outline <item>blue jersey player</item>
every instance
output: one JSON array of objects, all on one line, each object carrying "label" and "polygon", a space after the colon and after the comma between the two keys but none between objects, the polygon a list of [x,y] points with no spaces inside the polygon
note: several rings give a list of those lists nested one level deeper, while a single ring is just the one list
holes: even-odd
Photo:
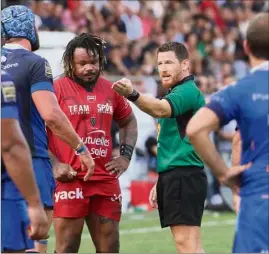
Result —
[{"label": "blue jersey player", "polygon": [[29,148],[20,128],[18,120],[18,112],[16,102],[15,86],[9,76],[3,71],[1,74],[1,186],[1,252],[17,252],[32,248],[34,242],[27,237],[27,231],[30,222],[31,230],[28,235],[33,239],[42,239],[46,237],[48,233],[48,223],[46,215],[43,209],[32,169],[32,161]]},{"label": "blue jersey player", "polygon": [[[53,195],[55,184],[51,164],[49,159],[46,130],[46,126],[56,135],[62,140],[71,146],[80,158],[83,169],[88,171],[87,178],[93,173],[94,167],[94,162],[88,150],[74,130],[71,124],[66,116],[60,108],[53,90],[52,71],[48,62],[43,58],[31,52],[39,49],[39,43],[38,34],[35,27],[35,17],[31,10],[24,6],[14,5],[6,8],[1,11],[1,31],[5,44],[2,49],[2,58],[1,56],[2,69],[11,75],[16,85],[16,90],[19,113],[19,119],[22,130],[30,147],[33,160],[33,164],[35,175],[40,192],[41,198],[43,204],[50,222],[52,221],[53,207]],[[40,241],[36,246],[35,250],[41,252],[45,252],[47,247],[47,241]]]},{"label": "blue jersey player", "polygon": [[[269,96],[268,92],[269,84],[269,13],[261,13],[254,18],[248,26],[244,48],[249,58],[250,64],[252,68],[250,74],[236,83],[217,93],[211,98],[211,102],[197,113],[190,121],[187,128],[187,133],[200,156],[209,166],[220,182],[232,187],[236,185],[237,182],[240,178],[240,190],[241,202],[239,210],[233,249],[233,252],[240,253],[244,252],[247,253],[268,253],[269,245],[268,235],[269,229],[269,210],[268,206],[269,200],[269,173],[267,169],[269,162],[269,137],[268,124]],[[210,141],[208,135],[211,132],[228,123],[232,119],[236,120],[240,131],[242,143],[241,160],[241,166],[228,167],[221,158],[214,145]]]}]

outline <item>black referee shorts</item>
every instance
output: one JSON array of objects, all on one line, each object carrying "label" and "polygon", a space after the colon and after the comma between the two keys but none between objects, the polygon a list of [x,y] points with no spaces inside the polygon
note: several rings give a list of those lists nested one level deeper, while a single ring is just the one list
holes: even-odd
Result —
[{"label": "black referee shorts", "polygon": [[180,167],[160,173],[157,184],[157,198],[160,221],[162,228],[174,225],[183,225],[200,226],[204,209],[204,204],[207,194],[207,178],[203,168],[189,166],[187,167]]}]

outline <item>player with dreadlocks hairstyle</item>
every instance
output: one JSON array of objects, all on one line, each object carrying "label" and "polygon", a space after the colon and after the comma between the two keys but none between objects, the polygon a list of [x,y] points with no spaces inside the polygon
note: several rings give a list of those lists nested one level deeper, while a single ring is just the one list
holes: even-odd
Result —
[{"label": "player with dreadlocks hairstyle", "polygon": [[[121,194],[118,177],[127,170],[137,138],[137,126],[136,119],[129,104],[125,98],[117,94],[112,88],[112,83],[100,76],[104,72],[105,56],[105,41],[95,35],[83,33],[74,38],[69,42],[63,55],[64,71],[65,75],[54,81],[54,90],[60,106],[67,116],[83,142],[90,152],[95,162],[94,174],[90,177],[89,181],[84,181],[85,172],[82,171],[78,158],[75,153],[56,136],[48,130],[49,145],[55,178],[57,182],[54,200],[55,207],[54,214],[54,221],[56,240],[56,252],[67,253],[76,253],[79,249],[84,222],[86,222],[97,253],[119,253],[119,223],[121,216]],[[111,134],[112,120],[116,121],[120,129],[120,153],[118,157],[112,159],[112,139]]]},{"label": "player with dreadlocks hairstyle", "polygon": [[[97,36],[87,33],[83,33],[69,42],[63,55],[64,72],[66,76],[71,78],[78,83],[83,86],[87,89],[91,90],[94,85],[98,79],[101,73],[103,73],[106,60],[105,55],[105,41],[101,38]],[[74,63],[74,52],[77,48],[81,48],[88,49],[87,54],[91,54],[95,59],[97,56],[99,63],[99,71],[93,70],[82,72],[75,74],[73,65]]]}]

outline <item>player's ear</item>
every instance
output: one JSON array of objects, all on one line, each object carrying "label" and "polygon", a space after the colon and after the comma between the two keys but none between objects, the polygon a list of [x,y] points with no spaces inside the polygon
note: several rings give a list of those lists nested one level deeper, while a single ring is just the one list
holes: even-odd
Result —
[{"label": "player's ear", "polygon": [[245,54],[248,55],[250,52],[249,46],[247,40],[244,40],[243,42],[243,46]]},{"label": "player's ear", "polygon": [[182,71],[187,71],[189,68],[190,63],[189,59],[186,59],[182,61]]}]

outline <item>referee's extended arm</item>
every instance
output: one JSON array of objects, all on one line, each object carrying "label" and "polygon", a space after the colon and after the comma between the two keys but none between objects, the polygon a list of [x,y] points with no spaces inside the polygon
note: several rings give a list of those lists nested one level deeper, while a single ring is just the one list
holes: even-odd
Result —
[{"label": "referee's extended arm", "polygon": [[[143,94],[139,94],[139,98],[135,98],[136,95],[133,95],[135,99],[133,102],[139,109],[145,112],[155,118],[166,118],[170,117],[172,112],[171,107],[168,101],[164,99],[160,100],[148,95]],[[132,100],[130,97],[134,91],[132,84],[130,80],[124,78],[118,81],[113,84],[113,89],[118,93],[123,96]]]}]

